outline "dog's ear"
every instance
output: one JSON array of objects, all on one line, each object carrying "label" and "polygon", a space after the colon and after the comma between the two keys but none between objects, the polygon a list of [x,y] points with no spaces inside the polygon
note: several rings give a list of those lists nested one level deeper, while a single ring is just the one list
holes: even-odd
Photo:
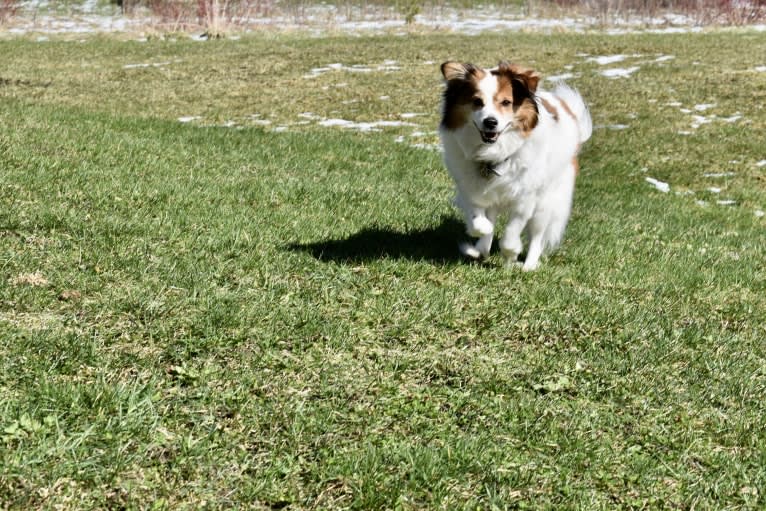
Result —
[{"label": "dog's ear", "polygon": [[534,70],[513,64],[506,61],[501,61],[498,66],[498,73],[507,75],[512,81],[516,81],[520,83],[533,94],[536,91],[541,78],[540,74],[535,71]]},{"label": "dog's ear", "polygon": [[446,81],[459,80],[465,80],[470,75],[475,74],[476,68],[472,64],[466,63],[462,63],[451,61],[446,61],[441,66],[441,71]]},{"label": "dog's ear", "polygon": [[536,71],[505,62],[500,62],[497,69],[492,72],[502,76],[509,81],[512,88],[513,100],[513,109],[517,128],[524,137],[528,136],[537,125],[539,120],[539,112],[537,103],[535,100],[535,92],[540,80],[540,76]]},{"label": "dog's ear", "polygon": [[531,93],[536,91],[539,84],[541,78],[540,74],[531,69],[518,67],[514,71],[515,77],[524,83]]}]

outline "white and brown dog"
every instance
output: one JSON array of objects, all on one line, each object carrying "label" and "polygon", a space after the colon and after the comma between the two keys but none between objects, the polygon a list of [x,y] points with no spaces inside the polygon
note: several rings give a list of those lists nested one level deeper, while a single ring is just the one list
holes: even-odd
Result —
[{"label": "white and brown dog", "polygon": [[522,234],[526,232],[529,244],[523,270],[535,270],[544,251],[556,248],[562,239],[570,213],[578,165],[577,154],[582,144],[592,135],[591,117],[580,94],[564,84],[557,85],[552,92],[538,91],[539,73],[504,62],[491,69],[485,69],[466,63],[446,62],[440,67],[446,83],[440,132],[445,164],[456,185],[456,205],[464,212],[468,235],[478,238],[475,244],[465,243],[460,248],[467,257],[480,258],[488,256],[493,241],[495,222],[499,214],[508,214],[508,221],[499,246],[508,263],[515,263],[523,249]]}]

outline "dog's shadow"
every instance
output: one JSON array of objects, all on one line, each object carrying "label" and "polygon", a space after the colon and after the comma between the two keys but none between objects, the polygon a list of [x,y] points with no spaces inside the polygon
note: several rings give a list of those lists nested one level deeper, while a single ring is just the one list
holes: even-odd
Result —
[{"label": "dog's shadow", "polygon": [[298,243],[287,245],[289,250],[309,253],[318,260],[356,263],[388,258],[431,262],[437,264],[454,264],[466,260],[458,251],[458,241],[465,239],[464,225],[454,218],[443,217],[438,226],[424,229],[399,232],[389,227],[371,226],[344,238],[302,244]]}]

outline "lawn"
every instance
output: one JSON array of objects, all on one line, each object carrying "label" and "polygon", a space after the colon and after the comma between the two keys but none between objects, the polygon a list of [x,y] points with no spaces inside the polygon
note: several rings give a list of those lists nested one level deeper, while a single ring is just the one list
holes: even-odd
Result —
[{"label": "lawn", "polygon": [[[753,509],[766,507],[766,145],[766,34],[751,30],[723,30],[693,34],[499,34],[474,37],[433,33],[394,37],[331,37],[265,33],[202,43],[179,37],[138,42],[123,36],[0,40],[0,509],[663,509]],[[535,67],[545,76],[566,74],[590,104],[597,130],[583,150],[572,219],[563,246],[532,274],[505,267],[498,252],[482,264],[468,263],[456,254],[464,230],[451,203],[452,187],[437,150],[441,61],[458,58],[489,66],[502,58]]]}]

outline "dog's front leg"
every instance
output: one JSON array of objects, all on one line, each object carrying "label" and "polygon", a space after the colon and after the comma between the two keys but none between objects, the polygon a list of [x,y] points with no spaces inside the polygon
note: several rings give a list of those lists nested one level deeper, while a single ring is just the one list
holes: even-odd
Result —
[{"label": "dog's front leg", "polygon": [[494,237],[494,224],[498,213],[493,209],[488,209],[486,212],[486,219],[491,223],[492,227],[489,233],[481,235],[474,245],[468,242],[461,244],[460,250],[463,255],[476,259],[486,259],[490,253]]},{"label": "dog's front leg", "polygon": [[492,236],[494,232],[494,219],[491,219],[490,216],[485,208],[472,207],[465,212],[467,232],[470,236],[477,238],[483,238],[486,236]]},{"label": "dog's front leg", "polygon": [[494,236],[494,222],[497,215],[494,211],[469,206],[463,208],[466,225],[466,230],[470,237],[479,238],[476,243],[466,242],[460,244],[460,252],[465,256],[475,259],[483,259],[488,257],[492,244]]}]

